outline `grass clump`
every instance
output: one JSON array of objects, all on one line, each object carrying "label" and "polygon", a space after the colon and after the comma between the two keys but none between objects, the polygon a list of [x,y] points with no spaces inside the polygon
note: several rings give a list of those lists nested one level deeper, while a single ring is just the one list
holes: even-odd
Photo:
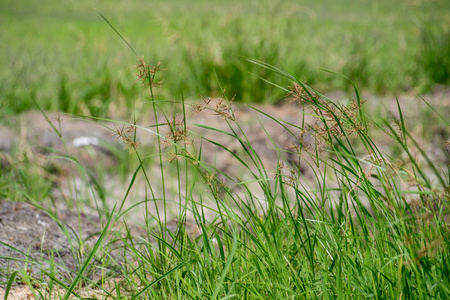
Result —
[{"label": "grass clump", "polygon": [[[171,130],[164,145],[174,147],[168,159],[177,164],[176,172],[178,180],[185,171],[187,176],[179,184],[187,188],[179,197],[184,200],[180,206],[179,223],[172,231],[161,217],[147,216],[160,224],[160,229],[152,234],[157,243],[142,238],[139,245],[123,240],[134,253],[121,270],[126,276],[122,284],[128,286],[132,295],[156,298],[275,298],[434,298],[445,299],[449,294],[447,274],[450,270],[448,261],[449,239],[448,172],[435,165],[407,130],[400,106],[398,120],[378,122],[371,119],[364,109],[364,103],[355,87],[355,100],[346,104],[335,103],[288,73],[258,61],[253,62],[293,81],[292,87],[283,89],[289,96],[302,104],[297,108],[312,115],[315,121],[311,123],[288,124],[297,129],[292,146],[288,150],[273,144],[279,155],[275,175],[270,173],[234,115],[231,101],[224,96],[211,105],[212,98],[204,101],[197,109],[210,109],[229,125],[229,132],[206,125],[197,125],[215,132],[217,139],[200,138],[230,152],[243,169],[238,178],[223,173],[201,159],[201,150],[185,144],[188,133],[185,121],[167,123]],[[388,143],[396,143],[402,151],[397,155],[382,152],[380,145],[370,137],[377,131],[381,131]],[[220,141],[220,135],[228,135],[237,140],[243,149],[242,154],[236,154]],[[301,175],[299,164],[308,164],[315,174],[312,181]],[[298,155],[297,166],[286,162],[287,153]],[[194,221],[198,235],[189,234],[188,223]],[[272,118],[277,125],[288,127],[285,121]],[[208,189],[208,194],[198,192],[196,186]],[[312,136],[313,142],[306,143],[306,135]],[[205,218],[209,211],[215,215],[212,219]]]},{"label": "grass clump", "polygon": [[[82,261],[79,270],[63,281],[47,274],[53,284],[63,289],[64,300],[90,286],[113,299],[170,299],[174,298],[219,299],[339,298],[344,299],[379,298],[446,299],[450,296],[449,174],[448,165],[435,163],[408,130],[401,107],[398,103],[398,119],[376,121],[366,110],[358,89],[354,86],[354,100],[343,103],[333,101],[289,73],[257,60],[248,60],[252,64],[281,76],[292,82],[290,87],[278,87],[294,102],[301,115],[296,123],[275,118],[254,107],[255,112],[261,113],[290,133],[292,142],[291,147],[283,147],[263,128],[278,156],[274,170],[264,162],[234,113],[233,102],[224,92],[220,98],[209,98],[196,105],[197,110],[209,110],[227,123],[228,131],[208,125],[190,125],[213,132],[213,137],[195,134],[195,130],[189,126],[184,98],[178,103],[180,116],[167,117],[155,95],[155,90],[160,85],[156,79],[161,66],[154,67],[140,58],[138,66],[138,78],[149,90],[155,123],[147,127],[129,123],[116,132],[140,163],[127,189],[131,190],[136,178],[141,175],[146,183],[148,192],[145,200],[126,208],[127,194],[111,213],[98,241]],[[240,176],[230,175],[204,159],[202,144],[210,143],[230,154]],[[121,221],[121,216],[131,208],[140,208],[145,214],[144,233],[135,237],[127,223]],[[157,153],[146,154],[140,147],[136,133],[138,128],[157,136]],[[83,273],[93,261],[103,270],[101,278],[95,282]],[[146,159],[158,156],[159,178],[150,178]],[[224,137],[236,140],[242,149],[236,152],[223,143]],[[176,208],[178,221],[169,223],[168,210]],[[113,223],[123,224],[122,234],[110,229]],[[27,274],[21,272],[24,283],[31,284]],[[304,173],[305,168],[314,176],[308,178]],[[152,204],[157,208],[152,215],[149,208]],[[192,143],[192,139],[201,139],[201,144]],[[168,183],[172,180],[176,183],[173,190]],[[115,250],[122,254],[116,256],[111,255]],[[106,284],[112,278],[113,286]]]}]

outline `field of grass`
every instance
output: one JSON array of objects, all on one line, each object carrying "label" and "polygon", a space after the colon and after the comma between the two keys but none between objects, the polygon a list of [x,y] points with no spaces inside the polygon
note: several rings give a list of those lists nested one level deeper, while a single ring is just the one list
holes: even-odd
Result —
[{"label": "field of grass", "polygon": [[157,98],[169,100],[180,97],[181,89],[187,99],[218,95],[219,83],[238,101],[251,102],[278,102],[283,95],[278,89],[265,83],[261,78],[287,84],[282,78],[245,60],[245,58],[257,59],[291,71],[295,75],[322,91],[347,89],[346,80],[321,69],[344,74],[357,82],[360,89],[375,92],[395,92],[424,90],[437,83],[448,84],[450,65],[448,54],[450,50],[449,2],[412,0],[394,1],[383,0],[379,1],[275,1],[206,1],[198,0],[187,3],[178,0],[161,2],[121,1],[60,2],[52,0],[15,2],[7,0],[0,3],[0,115],[35,109],[34,100],[43,108],[87,115],[102,116],[142,103],[144,95],[138,87],[130,84],[134,79],[132,66],[137,57],[96,12],[103,14],[133,47],[138,55],[155,62],[160,61],[165,70],[164,85]]},{"label": "field of grass", "polygon": [[[373,92],[419,90],[437,83],[448,84],[449,60],[448,2],[444,1],[316,1],[312,4],[289,1],[208,1],[153,3],[95,1],[85,6],[74,1],[63,4],[51,0],[38,3],[3,1],[0,5],[1,38],[0,77],[0,112],[3,116],[35,108],[34,100],[43,110],[59,110],[96,117],[99,122],[120,111],[132,112],[145,106],[153,112],[154,124],[143,126],[119,122],[115,133],[126,145],[137,165],[130,178],[122,179],[126,190],[134,190],[137,179],[146,183],[146,197],[135,202],[134,208],[144,213],[141,235],[134,235],[130,225],[122,218],[130,203],[129,194],[109,209],[93,196],[91,200],[102,222],[93,246],[68,234],[69,228],[61,223],[61,234],[67,237],[77,264],[75,270],[55,263],[59,249],[50,249],[39,261],[1,241],[2,245],[22,258],[0,257],[12,261],[9,268],[0,268],[0,274],[8,279],[0,284],[7,295],[19,283],[27,286],[36,299],[67,299],[99,297],[103,299],[444,299],[450,298],[450,180],[448,139],[425,139],[410,130],[402,108],[398,101],[395,116],[383,117],[366,109],[359,87]],[[298,103],[299,119],[293,123],[269,115],[265,116],[290,133],[291,147],[285,149],[263,128],[278,156],[274,171],[265,164],[234,112],[232,100],[236,94],[236,101],[273,103],[287,97]],[[23,162],[38,165],[31,156],[0,170],[0,196],[4,199],[30,202],[38,207],[50,198],[51,182]],[[227,151],[243,171],[235,177],[205,161],[202,147],[187,143],[193,137]],[[186,106],[201,95],[217,97],[197,109],[210,110],[228,126],[227,132],[210,125],[187,126]],[[422,110],[429,116],[426,130],[439,123],[447,137],[450,124],[445,114],[425,102]],[[150,150],[136,144],[137,126],[141,133],[157,136],[155,146]],[[353,97],[346,102],[327,98],[320,92],[337,89],[349,91]],[[136,62],[136,55],[96,12],[98,10],[145,59]],[[445,154],[448,162],[438,161],[423,149],[431,145]],[[168,223],[167,212],[175,203],[179,217],[175,228]],[[175,121],[162,118],[174,104],[182,117]],[[355,81],[355,85],[341,76],[324,72],[320,68],[342,73]],[[237,150],[222,142],[230,137],[240,146]],[[196,133],[196,128],[213,132],[214,139]],[[75,199],[77,211],[81,215],[85,199]],[[312,179],[303,174],[304,167],[313,173]],[[159,208],[155,214],[148,212],[151,205]],[[188,228],[193,225],[199,230],[193,235]],[[90,185],[103,184],[88,178]],[[150,177],[156,167],[159,176]],[[162,70],[154,69],[160,60]]]},{"label": "field of grass", "polygon": [[[27,285],[35,298],[58,299],[101,297],[105,299],[348,299],[447,299],[450,295],[450,240],[449,171],[448,166],[434,162],[407,129],[400,104],[398,108],[399,117],[392,120],[371,117],[355,88],[353,101],[340,103],[324,97],[291,74],[261,62],[252,62],[292,82],[291,88],[280,89],[295,100],[304,103],[297,108],[317,120],[309,124],[288,124],[281,119],[272,119],[280,126],[293,126],[299,134],[292,131],[293,144],[290,149],[281,148],[274,142],[273,146],[279,154],[276,170],[268,170],[232,111],[233,107],[227,98],[216,99],[203,109],[211,109],[229,125],[230,133],[205,125],[200,126],[216,133],[214,141],[197,135],[205,143],[213,143],[229,152],[244,170],[238,177],[228,175],[202,159],[202,149],[183,142],[195,135],[195,128],[189,131],[184,122],[156,121],[155,126],[140,128],[158,137],[156,153],[140,149],[134,140],[135,125],[131,124],[116,132],[140,162],[155,157],[161,167],[158,178],[149,178],[150,170],[142,162],[134,174],[147,182],[148,197],[136,205],[145,215],[144,233],[136,237],[122,219],[128,194],[109,211],[98,210],[100,218],[104,221],[95,245],[88,247],[83,240],[71,240],[73,254],[80,261],[74,271],[56,263],[54,258],[58,250],[40,260],[33,259],[25,253],[19,253],[23,258],[8,258],[13,261],[26,261],[25,268],[0,270],[9,278],[4,284],[7,295],[16,282]],[[39,191],[32,188],[36,180],[14,170],[2,173],[2,195],[11,198],[20,193],[33,203],[38,202]],[[138,71],[144,83],[150,84],[149,99],[156,115],[160,110],[154,94],[157,76],[151,66],[142,61]],[[176,204],[179,218],[175,228],[169,226],[166,216],[168,207]],[[240,144],[242,151],[233,151],[221,142],[223,135],[230,136]],[[303,177],[299,163],[313,170],[314,180]],[[446,119],[429,107],[435,118],[450,126]],[[176,188],[176,199],[167,191],[174,180]],[[287,155],[297,156],[298,165],[287,162]],[[149,205],[160,207],[156,214],[149,214]],[[199,228],[196,234],[190,233],[188,222]],[[169,128],[169,134],[158,133],[161,127]],[[133,189],[134,177],[128,184]],[[62,232],[69,230],[61,223]],[[120,233],[117,224],[124,224]],[[214,214],[213,220],[204,216]]]}]

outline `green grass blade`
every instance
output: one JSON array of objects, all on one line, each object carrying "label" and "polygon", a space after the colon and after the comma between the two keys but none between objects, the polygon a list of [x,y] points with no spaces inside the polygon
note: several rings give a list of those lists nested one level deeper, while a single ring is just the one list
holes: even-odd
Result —
[{"label": "green grass blade", "polygon": [[233,262],[235,254],[236,254],[238,243],[237,237],[235,235],[233,238],[233,243],[232,248],[227,259],[226,265],[225,266],[220,277],[219,281],[216,286],[212,296],[211,295],[211,299],[216,299],[218,295],[222,288],[222,285],[224,281],[232,262]]},{"label": "green grass blade", "polygon": [[136,56],[138,56],[137,52],[134,49],[125,39],[105,17],[99,12],[97,12],[107,23],[114,31],[127,45],[133,52]]},{"label": "green grass blade", "polygon": [[442,115],[437,112],[435,108],[428,103],[428,101],[427,101],[420,95],[419,94],[420,99],[437,115],[438,115],[443,122],[448,126],[450,126],[450,122],[448,118],[447,119],[442,116]]},{"label": "green grass blade", "polygon": [[114,215],[115,206],[114,206],[108,219],[107,223],[103,229],[101,234],[94,246],[89,255],[86,259],[80,270],[78,272],[76,277],[67,291],[64,297],[64,300],[68,300],[70,296],[81,279],[84,272],[87,268],[94,257],[102,242],[108,232],[109,227],[112,219]]},{"label": "green grass blade", "polygon": [[7,283],[7,285],[5,289],[5,294],[4,299],[7,300],[8,298],[9,293],[12,285],[14,282],[16,276],[18,272],[19,271],[16,271],[12,273]]}]

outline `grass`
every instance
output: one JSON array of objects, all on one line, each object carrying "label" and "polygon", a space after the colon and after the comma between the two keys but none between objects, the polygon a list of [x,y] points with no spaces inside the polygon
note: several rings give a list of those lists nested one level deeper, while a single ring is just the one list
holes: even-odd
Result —
[{"label": "grass", "polygon": [[[15,282],[24,283],[43,298],[69,299],[94,290],[111,299],[295,299],[325,298],[352,299],[370,298],[381,299],[446,299],[450,296],[449,167],[434,162],[417,142],[417,136],[408,131],[402,108],[398,103],[398,118],[391,120],[372,118],[354,85],[354,101],[340,103],[327,98],[292,74],[258,60],[248,60],[255,66],[290,81],[290,86],[278,85],[282,92],[298,103],[298,110],[304,114],[295,125],[267,115],[277,125],[290,130],[293,143],[289,149],[283,148],[266,132],[279,156],[274,173],[264,163],[234,113],[232,100],[222,90],[222,96],[196,105],[198,110],[210,110],[230,126],[228,132],[208,125],[196,125],[214,133],[214,140],[202,135],[195,137],[229,152],[242,169],[238,178],[230,175],[203,160],[202,148],[188,143],[195,134],[195,129],[188,130],[185,98],[176,103],[183,116],[177,119],[160,110],[165,108],[157,98],[161,71],[141,59],[138,64],[137,75],[146,88],[156,123],[147,127],[121,122],[126,126],[116,132],[140,163],[128,185],[131,190],[137,176],[146,182],[147,195],[146,200],[133,204],[145,214],[144,234],[136,237],[122,216],[126,208],[127,195],[104,217],[102,209],[97,210],[105,222],[96,245],[83,251],[77,271],[66,270],[68,277],[58,273],[63,268],[50,259],[38,261],[22,256],[38,272],[30,274],[27,269],[9,270],[10,277],[4,284],[9,287]],[[150,170],[146,161],[156,156],[139,147],[136,127],[156,136],[158,143],[155,149],[160,172],[159,179],[149,178]],[[173,229],[168,222],[167,212],[173,204],[178,208],[178,223]],[[232,151],[223,141],[224,136],[231,137],[238,142],[242,150]],[[314,175],[312,180],[305,177],[299,170],[306,165]],[[155,215],[149,214],[149,205],[160,207]],[[102,276],[94,280],[92,276],[97,268]],[[15,194],[2,186],[2,195]],[[23,177],[23,191],[31,191]],[[198,228],[197,235],[190,232],[191,226]],[[438,113],[434,117],[449,125]],[[307,116],[314,118],[314,122],[306,123]],[[116,224],[122,224],[122,232],[117,230]],[[296,158],[288,162],[288,154]]]},{"label": "grass", "polygon": [[[28,286],[35,298],[62,299],[99,297],[113,299],[281,299],[340,298],[447,299],[450,294],[449,185],[448,144],[429,145],[410,127],[402,107],[397,101],[397,117],[387,120],[367,109],[357,86],[374,91],[429,87],[436,83],[448,84],[448,37],[445,21],[446,1],[403,3],[388,1],[337,4],[324,0],[309,7],[288,1],[258,5],[253,2],[211,4],[203,0],[189,7],[179,1],[152,5],[148,12],[135,2],[101,4],[102,12],[128,41],[143,41],[134,47],[162,60],[162,70],[140,58],[136,70],[126,60],[135,58],[95,12],[83,6],[65,6],[49,1],[26,10],[19,4],[4,2],[0,6],[5,21],[14,25],[1,31],[5,56],[0,59],[2,83],[0,89],[2,115],[24,111],[34,106],[86,115],[102,122],[122,106],[139,115],[145,105],[151,107],[154,123],[144,126],[118,121],[115,131],[132,155],[125,163],[136,166],[130,178],[123,177],[126,194],[112,209],[108,207],[105,185],[71,157],[65,158],[89,185],[89,194],[73,191],[79,215],[90,200],[101,220],[95,245],[90,245],[65,224],[58,223],[78,264],[74,270],[57,261],[58,251],[46,253],[39,260],[5,243],[1,243],[21,258],[7,257],[12,267],[0,270],[7,279],[0,283],[8,292],[17,282]],[[274,117],[249,104],[253,109],[290,133],[292,144],[288,149],[280,145],[260,123],[278,156],[274,169],[266,164],[234,112],[233,102],[275,102],[287,96],[297,103],[300,116],[296,123]],[[26,199],[40,209],[45,205],[55,220],[51,174],[55,171],[32,157],[20,156],[18,162],[0,170],[0,197],[18,201]],[[195,106],[218,115],[228,127],[227,131],[208,125],[187,126],[189,100],[200,95],[214,96]],[[208,142],[231,156],[239,171],[239,177],[223,171],[204,158]],[[425,119],[448,130],[448,121],[424,99]],[[326,89],[348,89],[354,100],[339,102],[324,96],[317,90]],[[142,211],[144,219],[139,236],[123,216],[132,210]],[[157,141],[151,150],[140,146],[137,128]],[[443,149],[448,162],[437,161],[427,153],[430,147]],[[139,188],[138,181],[145,182],[145,197],[132,202],[131,191]],[[413,24],[396,16],[409,12],[420,20]],[[318,68],[341,72],[355,81],[325,72]],[[169,210],[176,210],[177,224],[169,223]],[[240,146],[237,150],[222,141],[231,138]],[[131,74],[136,72],[140,81],[132,85]],[[196,130],[208,130],[214,136],[198,134]],[[17,40],[17,36],[38,36],[34,39]],[[310,179],[301,170],[307,169],[313,175]],[[202,144],[189,144],[192,139],[201,140]],[[167,111],[179,111],[178,118]],[[13,23],[21,16],[23,23]]]},{"label": "grass", "polygon": [[178,0],[161,3],[144,3],[137,1],[103,3],[94,0],[87,4],[63,3],[52,0],[46,0],[38,6],[32,1],[3,1],[0,8],[2,43],[0,47],[0,114],[4,115],[35,109],[34,100],[45,110],[60,110],[71,113],[104,117],[113,115],[122,107],[139,111],[146,95],[135,85],[130,85],[135,57],[97,14],[97,10],[108,18],[126,38],[150,60],[160,59],[166,71],[164,88],[158,90],[158,98],[172,100],[182,89],[187,99],[196,99],[200,96],[221,96],[216,76],[231,97],[236,95],[236,101],[249,102],[277,102],[284,96],[282,91],[261,81],[259,77],[286,85],[290,82],[275,74],[248,62],[245,58],[254,58],[282,68],[286,67],[299,78],[323,91],[347,89],[347,82],[320,69],[324,69],[348,75],[362,89],[372,93],[428,89],[435,84],[448,84],[448,61],[445,55],[448,51],[448,1],[363,1],[356,4],[352,1],[334,1],[326,0],[309,3],[294,1],[231,1],[211,2],[198,0],[188,5]]}]

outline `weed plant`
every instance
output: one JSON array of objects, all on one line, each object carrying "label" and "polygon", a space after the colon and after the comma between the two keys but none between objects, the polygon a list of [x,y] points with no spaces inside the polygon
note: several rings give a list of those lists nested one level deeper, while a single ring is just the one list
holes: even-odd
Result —
[{"label": "weed plant", "polygon": [[[183,97],[179,103],[181,117],[169,116],[161,110],[161,102],[155,95],[155,89],[160,88],[160,66],[149,64],[140,58],[137,67],[139,81],[149,91],[149,102],[153,108],[155,123],[148,127],[122,122],[116,133],[140,162],[127,189],[132,190],[136,177],[142,176],[147,183],[148,197],[134,205],[145,213],[144,235],[134,236],[126,222],[122,220],[128,195],[109,212],[95,246],[84,253],[76,272],[68,270],[69,276],[62,278],[57,274],[58,267],[51,260],[44,263],[23,258],[40,270],[38,277],[21,269],[12,273],[6,283],[7,291],[16,280],[27,284],[36,295],[46,299],[53,295],[63,299],[80,296],[83,291],[100,292],[104,298],[119,299],[309,299],[317,298],[334,299],[446,299],[450,296],[449,167],[434,163],[406,127],[402,109],[398,103],[399,119],[375,121],[366,110],[358,89],[354,86],[354,100],[344,103],[332,101],[291,74],[259,60],[247,61],[267,72],[273,72],[291,82],[289,87],[277,86],[296,104],[304,116],[295,124],[265,115],[291,133],[294,142],[288,150],[272,142],[278,153],[277,167],[274,173],[265,165],[234,114],[233,101],[222,89],[222,97],[205,99],[195,107],[199,110],[209,110],[229,125],[229,132],[206,125],[195,125],[214,132],[214,139],[195,135],[195,130],[187,126],[186,102]],[[203,160],[202,147],[192,143],[193,138],[213,144],[229,153],[242,169],[239,177],[233,177]],[[156,136],[160,178],[150,178],[145,161],[156,154],[142,153],[136,134],[137,127]],[[233,152],[220,140],[225,135],[236,140],[243,151]],[[175,227],[168,222],[167,211],[175,205],[179,213]],[[306,165],[314,173],[313,180],[306,178],[299,170]],[[176,181],[175,198],[168,190],[168,181]],[[102,271],[100,279],[92,280],[92,268]],[[111,225],[123,223],[124,232],[118,233]],[[156,213],[151,215],[148,206],[156,205]],[[314,122],[306,123],[306,114],[314,118]],[[286,158],[289,154],[297,157],[294,163]],[[399,150],[395,153],[386,152],[394,146]],[[385,138],[375,140],[371,137],[380,134]],[[438,146],[448,152],[448,144]]]}]

